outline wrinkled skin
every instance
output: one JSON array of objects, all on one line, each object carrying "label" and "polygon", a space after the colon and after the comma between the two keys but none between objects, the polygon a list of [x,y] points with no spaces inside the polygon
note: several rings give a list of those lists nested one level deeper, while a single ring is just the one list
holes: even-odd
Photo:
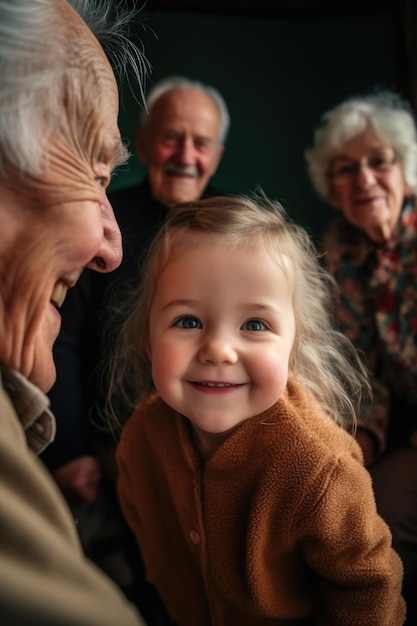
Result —
[{"label": "wrinkled skin", "polygon": [[219,132],[219,114],[215,104],[208,96],[199,90],[188,88],[177,88],[161,96],[152,107],[146,129],[138,129],[136,136],[136,149],[141,160],[147,165],[152,193],[155,199],[165,206],[170,207],[177,203],[192,201],[200,198],[210,179],[216,171],[224,149],[218,142]]},{"label": "wrinkled skin", "polygon": [[[86,65],[86,80],[69,87],[62,102],[62,117],[58,128],[54,129],[45,159],[45,169],[37,176],[20,175],[11,165],[0,183],[0,330],[1,336],[0,361],[17,370],[43,390],[48,390],[56,379],[52,354],[52,347],[60,328],[60,314],[50,299],[56,299],[55,286],[62,285],[64,295],[67,288],[73,286],[85,266],[101,271],[109,271],[117,267],[121,259],[121,244],[120,233],[105,191],[113,169],[119,164],[123,152],[117,123],[118,107],[118,92],[113,73],[99,44],[72,8],[59,0],[63,26],[75,32],[74,39],[80,47],[79,62]],[[105,268],[97,266],[94,257],[100,257]]]}]

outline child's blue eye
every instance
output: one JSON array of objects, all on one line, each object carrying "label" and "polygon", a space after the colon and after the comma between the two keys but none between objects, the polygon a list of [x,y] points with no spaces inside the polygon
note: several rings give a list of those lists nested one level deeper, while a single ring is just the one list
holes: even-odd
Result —
[{"label": "child's blue eye", "polygon": [[262,322],[260,320],[252,319],[254,320],[249,320],[242,325],[242,329],[244,330],[251,331],[259,331],[266,330],[266,325]]},{"label": "child's blue eye", "polygon": [[176,321],[174,325],[182,328],[189,329],[201,328],[201,324],[199,320],[197,318],[189,316],[186,316]]}]

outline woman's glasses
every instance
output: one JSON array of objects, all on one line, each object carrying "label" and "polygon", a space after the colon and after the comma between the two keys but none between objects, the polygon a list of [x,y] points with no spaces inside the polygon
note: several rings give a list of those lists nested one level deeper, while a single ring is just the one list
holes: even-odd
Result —
[{"label": "woman's glasses", "polygon": [[339,162],[337,160],[331,165],[328,176],[331,180],[337,183],[341,183],[348,182],[355,178],[360,172],[364,168],[371,170],[376,175],[384,175],[390,172],[393,167],[398,161],[396,155],[379,155],[368,159],[365,158],[358,162],[346,160],[344,159]]}]

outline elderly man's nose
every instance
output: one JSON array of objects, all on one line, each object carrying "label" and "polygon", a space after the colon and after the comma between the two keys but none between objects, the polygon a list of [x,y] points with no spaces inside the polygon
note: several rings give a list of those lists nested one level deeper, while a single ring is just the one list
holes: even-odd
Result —
[{"label": "elderly man's nose", "polygon": [[178,150],[178,156],[182,163],[187,164],[194,164],[195,151],[194,144],[192,140],[188,138],[184,138],[184,139],[180,144]]},{"label": "elderly man's nose", "polygon": [[88,267],[96,271],[103,272],[109,272],[115,269],[120,265],[122,258],[122,242],[120,230],[114,215],[113,209],[110,203],[107,199],[102,206],[103,228],[103,237],[99,248],[96,254],[88,265]]}]

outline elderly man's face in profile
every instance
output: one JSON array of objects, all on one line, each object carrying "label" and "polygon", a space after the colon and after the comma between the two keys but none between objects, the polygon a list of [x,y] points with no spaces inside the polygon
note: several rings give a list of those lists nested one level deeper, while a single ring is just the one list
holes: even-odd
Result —
[{"label": "elderly man's face in profile", "polygon": [[94,257],[100,257],[99,265],[109,271],[117,267],[121,259],[121,245],[120,234],[105,190],[113,170],[124,156],[117,124],[118,106],[118,92],[113,73],[99,44],[70,5],[62,1],[63,23],[81,49],[79,57],[86,64],[85,81],[73,81],[62,100],[62,116],[59,127],[54,130],[47,152],[43,171],[37,176],[21,176],[12,169],[6,184],[6,205],[3,238],[7,243],[0,248],[3,265],[7,270],[7,275],[1,278],[1,294],[5,307],[4,319],[9,344],[4,362],[22,373],[43,390],[47,390],[54,382],[55,370],[52,355],[52,345],[59,331],[61,319],[58,308],[62,303],[68,288],[74,286],[84,266],[92,265]]},{"label": "elderly man's face in profile", "polygon": [[147,164],[152,193],[155,199],[168,207],[180,202],[192,201],[200,198],[211,177],[215,173],[224,148],[218,144],[219,130],[219,114],[217,108],[210,98],[199,90],[185,88],[174,90],[163,95],[155,103],[150,113],[148,129],[137,130],[137,151],[142,161]]}]

